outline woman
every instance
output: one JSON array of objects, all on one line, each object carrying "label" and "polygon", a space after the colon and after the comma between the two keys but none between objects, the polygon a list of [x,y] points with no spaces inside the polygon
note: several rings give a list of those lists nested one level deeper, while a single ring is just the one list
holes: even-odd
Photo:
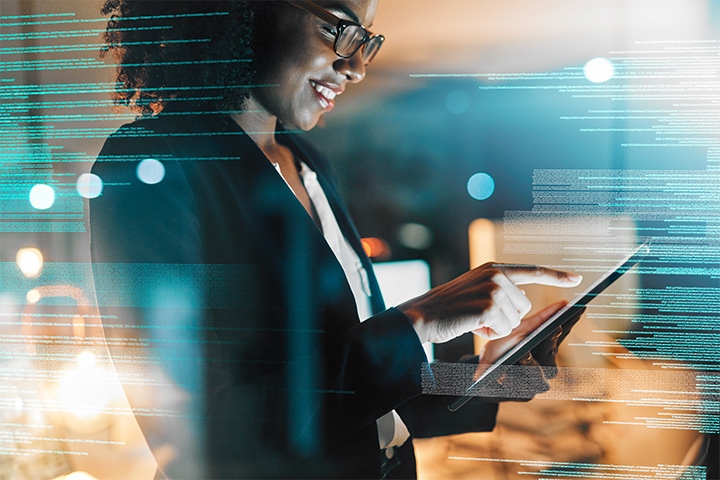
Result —
[{"label": "woman", "polygon": [[[484,265],[397,307],[385,310],[375,277],[342,201],[327,161],[297,134],[312,129],[350,84],[361,82],[383,39],[362,27],[372,25],[378,0],[247,2],[160,2],[108,0],[102,13],[112,13],[105,40],[119,62],[116,100],[146,114],[109,137],[92,170],[104,181],[103,195],[91,202],[92,250],[98,296],[115,362],[161,471],[167,478],[308,477],[414,477],[411,437],[491,430],[497,406],[478,398],[456,413],[447,411],[448,397],[422,396],[423,342],[443,342],[470,331],[493,340],[480,360],[490,362],[563,305],[556,304],[521,322],[532,306],[517,285],[530,282],[572,288],[580,277],[539,267]],[[559,334],[535,350],[544,364],[553,364]]]}]

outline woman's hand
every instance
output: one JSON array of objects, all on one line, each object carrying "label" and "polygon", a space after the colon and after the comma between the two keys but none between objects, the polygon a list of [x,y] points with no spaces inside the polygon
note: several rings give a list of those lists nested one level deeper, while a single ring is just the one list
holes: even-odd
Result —
[{"label": "woman's hand", "polygon": [[[486,343],[481,351],[479,359],[479,364],[490,364],[494,362],[566,305],[567,301],[560,301],[549,305],[531,316],[523,320],[518,327],[514,329],[510,335]],[[567,322],[564,327],[559,328],[532,350],[531,356],[539,361],[535,364],[554,366],[556,349],[559,344],[569,332],[570,328],[574,325],[582,312]],[[528,362],[525,358],[521,361]]]},{"label": "woman's hand", "polygon": [[521,324],[521,319],[531,310],[531,304],[523,292],[517,285],[530,284],[538,284],[561,287],[573,287],[578,285],[583,278],[579,275],[537,266],[519,265],[503,265],[487,263],[396,307],[410,319],[421,342],[443,343],[470,331],[480,336],[490,339],[505,337]]},{"label": "woman's hand", "polygon": [[[506,367],[495,383],[486,389],[497,400],[529,400],[537,394],[549,390],[548,381],[557,376],[557,365],[556,358],[558,347],[584,312],[583,308],[534,348],[514,366]],[[485,371],[486,365],[494,362],[566,305],[566,301],[560,301],[552,304],[523,320],[519,326],[508,336],[487,342],[481,351],[478,359],[479,365],[476,375],[476,380]]]}]

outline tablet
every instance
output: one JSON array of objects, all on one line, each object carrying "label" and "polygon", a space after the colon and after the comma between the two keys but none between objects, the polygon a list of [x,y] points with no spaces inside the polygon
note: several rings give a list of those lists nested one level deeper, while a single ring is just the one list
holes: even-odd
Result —
[{"label": "tablet", "polygon": [[494,381],[501,367],[514,364],[549,336],[559,327],[580,313],[583,308],[599,294],[649,253],[649,242],[645,242],[624,258],[616,265],[591,285],[575,299],[560,310],[488,367],[477,380],[472,383],[466,390],[465,395],[459,398],[447,407],[451,412],[460,408],[474,396],[489,382]]}]

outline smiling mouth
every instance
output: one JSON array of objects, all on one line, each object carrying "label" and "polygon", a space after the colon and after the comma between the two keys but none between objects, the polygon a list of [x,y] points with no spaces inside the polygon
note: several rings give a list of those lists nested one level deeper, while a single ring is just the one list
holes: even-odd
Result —
[{"label": "smiling mouth", "polygon": [[337,93],[331,89],[311,80],[310,82],[315,92],[316,96],[319,100],[322,107],[328,110],[332,109],[334,105],[334,100],[338,93]]}]

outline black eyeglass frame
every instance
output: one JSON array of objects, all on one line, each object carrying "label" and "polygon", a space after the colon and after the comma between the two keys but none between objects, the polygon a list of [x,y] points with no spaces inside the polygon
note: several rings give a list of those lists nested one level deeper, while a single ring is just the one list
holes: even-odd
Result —
[{"label": "black eyeglass frame", "polygon": [[[372,61],[385,40],[384,36],[378,34],[374,34],[368,30],[362,25],[356,22],[339,18],[331,12],[316,4],[310,1],[286,0],[286,3],[310,13],[327,22],[335,25],[336,30],[333,48],[336,54],[342,58],[350,58],[355,55],[357,51],[369,44],[373,40],[378,42],[372,56],[367,59],[363,56],[363,61],[366,66]],[[364,37],[354,50],[348,54],[342,54],[338,52],[337,45],[343,31],[349,26],[360,27],[364,33]]]}]

